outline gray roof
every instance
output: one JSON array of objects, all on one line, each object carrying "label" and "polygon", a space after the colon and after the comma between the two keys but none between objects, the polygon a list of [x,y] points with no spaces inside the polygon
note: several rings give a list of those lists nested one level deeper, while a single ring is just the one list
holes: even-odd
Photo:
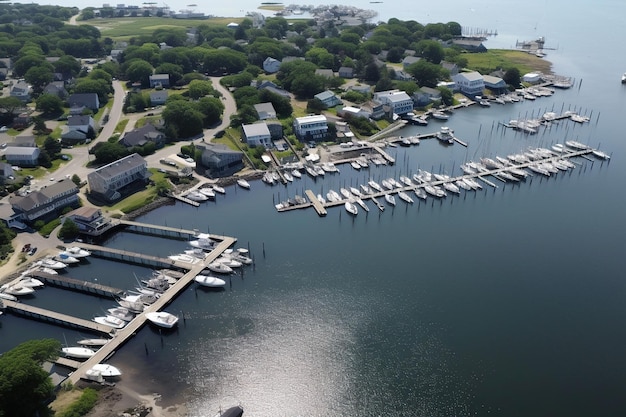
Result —
[{"label": "gray roof", "polygon": [[276,117],[276,112],[271,102],[267,102],[263,103],[255,104],[254,107],[259,117],[259,118]]},{"label": "gray roof", "polygon": [[270,134],[269,130],[267,126],[264,122],[260,122],[262,123],[246,124],[242,125],[243,132],[246,137],[264,136],[269,136]]},{"label": "gray roof", "polygon": [[165,80],[169,81],[169,74],[154,74],[149,77],[151,81],[152,80],[154,81],[161,80]]},{"label": "gray roof", "polygon": [[99,106],[99,102],[98,97],[96,93],[77,93],[71,95],[68,100],[70,107],[74,107],[83,106],[87,107],[93,110],[97,110]]},{"label": "gray roof", "polygon": [[104,178],[109,178],[114,176],[120,173],[125,172],[129,170],[146,164],[146,160],[136,153],[132,154],[127,156],[102,167],[90,174],[97,174]]},{"label": "gray roof", "polygon": [[332,91],[328,90],[326,90],[315,95],[314,97],[322,101],[335,97],[335,95]]},{"label": "gray roof", "polygon": [[35,147],[10,146],[5,149],[5,155],[14,156],[31,156],[39,150],[37,149],[39,148]]},{"label": "gray roof", "polygon": [[22,197],[18,196],[10,198],[11,206],[17,207],[23,211],[27,211],[30,210],[38,205],[43,205],[68,192],[78,193],[78,189],[72,181],[68,180],[60,180],[58,182],[48,185],[37,191],[32,192],[26,196]]},{"label": "gray roof", "polygon": [[68,117],[67,125],[70,126],[78,126],[89,125],[90,123],[90,119],[92,119],[90,115],[73,115]]},{"label": "gray roof", "polygon": [[456,76],[463,77],[469,81],[481,80],[483,77],[480,73],[476,71],[471,71],[473,72],[466,72],[460,73]]},{"label": "gray roof", "polygon": [[139,128],[133,130],[126,133],[120,141],[124,146],[142,146],[151,139],[157,139],[161,133],[152,125],[153,124],[148,123],[147,124]]}]

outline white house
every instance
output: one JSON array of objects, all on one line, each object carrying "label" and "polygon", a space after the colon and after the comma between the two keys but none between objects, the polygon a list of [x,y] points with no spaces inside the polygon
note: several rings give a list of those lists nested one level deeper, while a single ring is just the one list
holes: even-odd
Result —
[{"label": "white house", "polygon": [[260,120],[273,119],[277,118],[276,112],[271,102],[255,104],[254,107]]},{"label": "white house", "polygon": [[390,106],[395,114],[401,115],[413,111],[413,101],[407,93],[403,91],[399,90],[386,90],[388,91],[375,92],[373,98],[374,100],[379,102]]},{"label": "white house", "polygon": [[40,149],[37,147],[20,147],[8,146],[5,150],[5,156],[7,163],[17,166],[34,166],[38,165],[38,160],[40,153]]},{"label": "white house", "polygon": [[79,131],[84,133],[88,133],[91,128],[95,132],[96,128],[94,119],[89,115],[72,115],[68,117],[67,123],[67,127],[69,131]]},{"label": "white house", "polygon": [[274,73],[278,72],[281,63],[279,60],[269,57],[267,57],[263,62],[263,68],[265,72],[270,73]]},{"label": "white house", "polygon": [[271,135],[268,126],[264,121],[259,123],[250,124],[246,125],[247,124],[242,125],[243,135],[245,139],[247,144],[251,146],[263,146],[266,148],[271,147],[272,144],[271,139]]},{"label": "white house", "polygon": [[149,83],[151,88],[160,87],[165,88],[169,88],[170,84],[169,74],[155,74],[149,76]]},{"label": "white house", "polygon": [[153,91],[149,94],[151,105],[153,106],[165,104],[166,101],[168,97],[168,91],[164,90],[161,90],[157,91]]},{"label": "white house", "polygon": [[294,132],[299,139],[310,140],[323,140],[328,134],[328,127],[327,118],[323,115],[311,115],[309,116],[299,117],[294,120]]},{"label": "white house", "polygon": [[471,72],[464,72],[456,74],[452,78],[460,92],[470,97],[481,96],[485,87],[483,76],[479,72],[473,71]]}]

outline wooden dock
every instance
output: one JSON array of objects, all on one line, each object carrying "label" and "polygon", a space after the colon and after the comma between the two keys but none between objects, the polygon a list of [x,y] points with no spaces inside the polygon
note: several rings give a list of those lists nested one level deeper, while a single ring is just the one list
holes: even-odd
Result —
[{"label": "wooden dock", "polygon": [[323,205],[317,198],[313,191],[309,189],[308,188],[305,192],[305,193],[309,199],[318,215],[322,217],[327,215],[327,211]]},{"label": "wooden dock", "polygon": [[191,205],[195,207],[199,207],[200,203],[197,201],[195,201],[185,197],[181,194],[170,194],[171,197],[177,200],[187,204]]},{"label": "wooden dock", "polygon": [[[181,240],[191,240],[197,237],[200,232],[197,228],[193,230],[145,223],[127,220],[119,220],[119,225],[125,226],[125,230],[141,234],[171,238]],[[219,241],[223,240],[226,236],[214,234],[208,234],[211,239]]]},{"label": "wooden dock", "polygon": [[124,291],[120,289],[91,282],[72,278],[65,276],[48,274],[37,270],[29,271],[27,275],[44,281],[45,282],[50,285],[66,288],[76,291],[87,293],[109,298],[116,298],[123,295]]},{"label": "wooden dock", "polygon": [[111,259],[119,261],[157,268],[170,268],[174,267],[187,270],[192,269],[192,264],[184,262],[176,261],[170,259],[123,250],[111,248],[97,245],[82,243],[81,247],[91,252],[92,256],[107,259]]},{"label": "wooden dock", "polygon": [[66,378],[73,384],[76,384],[79,380],[85,376],[86,371],[95,365],[104,361],[117,350],[127,341],[138,332],[141,327],[146,323],[146,313],[163,310],[175,297],[185,289],[202,270],[236,242],[236,239],[231,237],[224,237],[224,239],[217,245],[215,249],[208,253],[203,262],[193,265],[190,270],[166,290],[156,302],[146,307],[143,313],[138,315],[123,328],[116,331],[114,337],[104,346],[98,350],[95,355],[83,362],[78,369]]}]

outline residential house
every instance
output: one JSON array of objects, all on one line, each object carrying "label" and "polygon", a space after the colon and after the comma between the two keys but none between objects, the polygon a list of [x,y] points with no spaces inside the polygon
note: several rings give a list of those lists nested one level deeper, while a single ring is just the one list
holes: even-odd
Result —
[{"label": "residential house", "polygon": [[144,185],[148,178],[149,174],[146,161],[138,153],[134,153],[104,166],[88,174],[87,180],[89,185],[90,192],[95,195],[100,197],[109,202],[117,200],[135,185]]},{"label": "residential house", "polygon": [[13,63],[12,59],[10,58],[0,58],[0,65],[1,67],[9,69],[9,70],[12,69]]},{"label": "residential house", "polygon": [[1,162],[0,163],[0,177],[6,179],[9,177],[14,175],[14,170],[13,170],[11,165],[7,163]]},{"label": "residential house", "polygon": [[4,68],[0,67],[0,81],[2,81],[6,80],[9,74],[9,70],[8,68]]},{"label": "residential house", "polygon": [[37,146],[36,143],[36,139],[34,135],[21,135],[13,137],[12,142],[11,141],[10,146],[21,147],[29,147],[33,148]]},{"label": "residential house", "polygon": [[156,91],[151,91],[149,95],[150,101],[152,106],[163,105],[166,101],[168,97],[168,91],[166,90],[160,90]]},{"label": "residential house", "polygon": [[23,147],[7,146],[4,153],[6,161],[12,165],[17,166],[24,167],[29,166],[27,167],[37,166],[40,153],[40,149],[37,147]]},{"label": "residential house", "polygon": [[411,65],[415,63],[416,63],[422,59],[421,57],[409,56],[407,56],[401,61],[403,69],[405,70]]},{"label": "residential house", "polygon": [[149,76],[149,84],[150,88],[169,88],[170,84],[169,74],[154,74]]},{"label": "residential house", "polygon": [[441,99],[441,92],[437,89],[429,87],[423,87],[416,91],[413,95],[413,99],[417,107],[423,107],[429,105],[431,102],[436,101]]},{"label": "residential house", "polygon": [[59,216],[62,209],[79,205],[78,193],[79,191],[76,185],[70,180],[65,179],[46,186],[37,191],[34,191],[24,196],[10,196],[9,201],[14,211],[18,216],[20,221],[33,222],[39,219],[50,219]]},{"label": "residential house", "polygon": [[272,147],[271,135],[269,130],[267,124],[263,122],[251,124],[242,124],[243,138],[249,146],[263,146],[266,148]]},{"label": "residential house", "polygon": [[290,93],[285,90],[280,88],[275,84],[268,80],[266,80],[256,85],[256,88],[260,90],[261,89],[266,89],[271,92],[279,95],[286,98],[291,98]]},{"label": "residential house", "polygon": [[328,135],[328,125],[327,118],[323,115],[311,115],[297,118],[293,121],[294,127],[294,132],[299,139],[307,141],[316,140],[324,140]]},{"label": "residential house", "polygon": [[16,129],[24,129],[30,125],[32,121],[30,114],[26,112],[23,112],[19,114],[13,119],[13,128]]},{"label": "residential house", "polygon": [[502,78],[490,75],[483,75],[483,79],[485,88],[489,89],[492,93],[497,95],[502,94],[508,92],[508,87],[506,83]]},{"label": "residential house", "polygon": [[350,67],[345,67],[343,66],[339,68],[338,72],[338,76],[342,78],[350,79],[354,77],[354,69]]},{"label": "residential house", "polygon": [[98,95],[95,93],[75,93],[70,96],[68,100],[70,109],[75,108],[85,108],[89,109],[95,113],[97,112],[100,106]]},{"label": "residential house", "polygon": [[276,112],[271,102],[255,104],[254,107],[260,120],[272,119],[276,119]]},{"label": "residential house", "polygon": [[483,44],[481,40],[465,38],[452,39],[452,44],[470,52],[486,52],[487,48]]},{"label": "residential house", "polygon": [[328,108],[333,107],[342,103],[342,102],[339,97],[336,96],[332,91],[328,90],[322,92],[315,95],[314,97],[322,102],[326,108]]},{"label": "residential house", "polygon": [[165,142],[165,137],[164,133],[158,130],[154,125],[148,123],[143,126],[135,129],[124,134],[121,140],[118,142],[126,147],[143,146],[150,142],[154,143],[156,148],[160,148],[164,146]]},{"label": "residential house", "polygon": [[98,236],[113,227],[111,220],[103,216],[101,209],[94,207],[86,206],[82,206],[66,214],[63,218],[72,220],[76,225],[81,233],[93,236]]},{"label": "residential house", "polygon": [[203,166],[207,167],[206,174],[211,177],[223,177],[231,175],[244,168],[243,159],[243,152],[235,151],[221,144],[204,143],[196,145],[196,148],[202,150],[201,158],[201,162]]},{"label": "residential house", "polygon": [[265,72],[270,74],[278,72],[279,68],[280,68],[281,62],[280,61],[276,59],[271,57],[267,57],[263,62],[263,69]]},{"label": "residential house", "polygon": [[348,89],[350,91],[354,91],[358,92],[362,94],[369,94],[371,93],[372,87],[366,84],[357,84],[355,85],[349,86]]},{"label": "residential house", "polygon": [[62,144],[67,145],[73,145],[83,143],[87,140],[87,132],[76,130],[69,130],[66,126],[61,134],[61,140]]},{"label": "residential house", "polygon": [[441,61],[440,65],[449,72],[450,76],[453,76],[459,73],[459,68],[457,64],[455,63],[445,61]]},{"label": "residential house", "polygon": [[315,75],[321,76],[328,79],[332,78],[335,76],[334,73],[332,69],[316,69],[315,71]]},{"label": "residential house", "polygon": [[117,62],[118,62],[122,56],[123,52],[123,50],[121,49],[112,49],[110,53],[111,60]]},{"label": "residential house", "polygon": [[29,84],[23,81],[19,81],[14,84],[10,90],[10,96],[17,98],[24,102],[28,102],[31,98],[32,88]]},{"label": "residential house", "polygon": [[70,131],[79,131],[84,133],[87,135],[90,131],[95,132],[96,128],[95,121],[91,115],[69,115],[67,122],[67,129]]},{"label": "residential house", "polygon": [[466,95],[471,98],[475,98],[477,96],[481,96],[485,87],[483,77],[479,72],[474,71],[470,72],[462,72],[452,77],[460,92]]},{"label": "residential house", "polygon": [[371,119],[376,120],[382,119],[385,115],[383,103],[375,100],[371,100],[361,105],[361,109],[368,114]]},{"label": "residential house", "polygon": [[370,113],[358,107],[346,106],[337,111],[337,115],[345,119],[357,117],[361,117],[368,118],[370,117]]},{"label": "residential house", "polygon": [[389,105],[393,113],[400,115],[405,114],[413,110],[413,101],[406,92],[399,90],[386,90],[388,91],[375,92],[373,99],[385,105]]},{"label": "residential house", "polygon": [[410,74],[404,71],[400,70],[395,70],[394,73],[394,78],[395,80],[404,81],[409,81],[413,79],[413,76]]},{"label": "residential house", "polygon": [[[282,124],[277,120],[273,120],[275,121],[270,121],[266,122],[268,128],[270,133],[271,139],[273,141],[279,140],[283,138],[284,137]],[[274,141],[274,145],[276,146],[276,144]]]},{"label": "residential house", "polygon": [[58,97],[65,100],[68,96],[68,92],[65,88],[65,83],[62,81],[52,81],[46,85],[43,90],[43,94],[50,94]]}]

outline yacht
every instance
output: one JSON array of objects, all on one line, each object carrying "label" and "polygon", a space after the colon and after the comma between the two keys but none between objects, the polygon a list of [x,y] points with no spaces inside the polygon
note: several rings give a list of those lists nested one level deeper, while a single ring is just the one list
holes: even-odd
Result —
[{"label": "yacht", "polygon": [[610,155],[609,155],[606,153],[597,149],[592,150],[592,154],[596,157],[600,159],[604,159],[605,160],[610,159]]},{"label": "yacht", "polygon": [[111,365],[107,364],[96,364],[89,370],[97,372],[103,377],[117,377],[122,375],[122,372],[117,368]]},{"label": "yacht", "polygon": [[201,188],[200,187],[199,192],[203,194],[210,199],[215,199],[216,195],[216,194],[213,188],[205,187],[206,188]]},{"label": "yacht", "polygon": [[405,176],[400,176],[400,181],[407,186],[413,186],[413,183],[409,177]]},{"label": "yacht", "polygon": [[212,262],[206,267],[211,271],[216,273],[229,274],[233,272],[233,271],[231,267],[223,263],[219,262]]},{"label": "yacht", "polygon": [[76,264],[80,262],[76,257],[74,257],[67,252],[65,251],[60,251],[53,259],[64,263],[69,265],[72,264]]},{"label": "yacht", "polygon": [[431,115],[434,119],[441,120],[448,120],[450,116],[441,111],[436,111],[431,114]]},{"label": "yacht", "polygon": [[216,185],[213,185],[212,187],[215,192],[221,194],[225,194],[226,192],[224,188],[220,186]]},{"label": "yacht", "polygon": [[16,301],[18,300],[16,296],[9,294],[5,293],[4,290],[0,289],[0,300],[5,299],[3,300]]},{"label": "yacht", "polygon": [[36,288],[43,287],[44,283],[38,279],[37,279],[33,277],[24,277],[19,281],[17,285],[20,286],[25,287]]},{"label": "yacht", "polygon": [[219,278],[206,275],[197,275],[193,280],[202,286],[214,288],[223,287],[226,285],[225,281]]},{"label": "yacht", "polygon": [[349,199],[353,197],[351,193],[348,189],[342,187],[341,189],[340,187],[340,192],[342,196],[346,199]]},{"label": "yacht", "polygon": [[395,197],[389,193],[385,193],[387,194],[384,194],[384,198],[387,203],[392,206],[395,206],[396,204]]},{"label": "yacht", "polygon": [[72,256],[76,258],[82,258],[90,256],[91,254],[88,250],[84,249],[81,248],[77,246],[73,246],[73,247],[66,248],[66,252],[70,254]]},{"label": "yacht", "polygon": [[368,183],[369,187],[370,187],[377,192],[381,192],[382,190],[381,186],[376,182],[372,180],[371,179]]},{"label": "yacht", "polygon": [[288,172],[284,172],[283,175],[283,176],[288,182],[292,182],[294,181],[294,177]]},{"label": "yacht", "polygon": [[91,357],[97,353],[93,350],[85,347],[65,347],[61,349],[65,356],[78,359],[86,359]]},{"label": "yacht", "polygon": [[50,258],[45,258],[40,261],[39,260],[37,264],[42,267],[51,269],[56,270],[62,269],[67,267],[67,264],[64,263],[59,261],[56,261]]},{"label": "yacht", "polygon": [[170,313],[164,311],[159,312],[150,312],[145,314],[146,318],[152,323],[160,327],[167,328],[171,328],[175,326],[179,320],[178,317]]},{"label": "yacht", "polygon": [[407,203],[412,204],[414,201],[407,193],[403,191],[399,191],[398,194],[398,196],[399,198]]},{"label": "yacht", "polygon": [[460,188],[455,184],[451,182],[445,182],[441,184],[446,191],[456,194],[460,194]]},{"label": "yacht", "polygon": [[355,187],[350,187],[349,190],[351,194],[358,197],[362,196],[362,194],[360,190]]},{"label": "yacht", "polygon": [[179,262],[194,264],[198,262],[200,260],[194,256],[184,253],[181,254],[170,255],[169,254],[168,259]]},{"label": "yacht", "polygon": [[192,240],[188,242],[191,246],[195,248],[199,248],[205,250],[212,250],[216,247],[216,242],[210,238],[210,235],[202,233],[196,236],[197,238],[196,240]]},{"label": "yacht", "polygon": [[2,286],[2,289],[3,293],[15,296],[20,296],[33,294],[35,291],[35,289],[30,287],[15,285],[10,285],[6,284]]},{"label": "yacht", "polygon": [[427,195],[423,188],[416,188],[415,191],[416,196],[421,199],[424,200],[428,199],[427,198]]},{"label": "yacht", "polygon": [[579,150],[585,150],[590,149],[590,147],[577,141],[569,140],[570,141],[565,141],[565,145],[571,148]]},{"label": "yacht", "polygon": [[350,201],[346,201],[344,204],[345,210],[350,214],[356,216],[358,213],[358,209],[354,203]]},{"label": "yacht", "polygon": [[322,194],[320,193],[319,192],[316,196],[317,200],[322,204],[325,204],[326,202],[326,201]]},{"label": "yacht", "polygon": [[183,195],[185,196],[184,197],[188,199],[193,201],[200,202],[207,201],[208,197],[202,193],[198,191],[193,190]]},{"label": "yacht", "polygon": [[354,169],[359,170],[362,168],[360,164],[356,161],[352,161],[351,163],[350,161],[350,164]]},{"label": "yacht", "polygon": [[439,131],[435,134],[436,138],[443,143],[448,144],[453,144],[454,142],[453,130],[446,126],[442,126]]},{"label": "yacht", "polygon": [[229,257],[221,256],[214,261],[218,262],[223,264],[231,268],[241,268],[243,265],[243,263],[236,260],[236,259]]},{"label": "yacht", "polygon": [[130,312],[130,310],[120,306],[121,307],[116,307],[107,309],[107,313],[112,316],[120,319],[126,322],[132,321],[131,320],[135,317],[134,313]]},{"label": "yacht", "polygon": [[93,319],[96,323],[108,326],[116,329],[120,329],[124,327],[126,324],[126,322],[119,318],[109,315],[105,316],[100,316],[96,317]]},{"label": "yacht", "polygon": [[83,339],[76,342],[80,345],[85,346],[90,346],[99,347],[103,346],[110,341],[110,339],[102,338],[91,338],[87,339]]},{"label": "yacht", "polygon": [[294,168],[291,172],[291,175],[295,178],[301,178],[302,176],[302,175],[299,170],[295,169]]},{"label": "yacht", "polygon": [[200,248],[194,248],[190,249],[184,250],[184,253],[188,255],[192,256],[198,259],[204,259],[206,255],[206,252]]},{"label": "yacht", "polygon": [[250,184],[244,179],[242,178],[237,180],[237,184],[242,188],[246,189],[250,189]]}]

